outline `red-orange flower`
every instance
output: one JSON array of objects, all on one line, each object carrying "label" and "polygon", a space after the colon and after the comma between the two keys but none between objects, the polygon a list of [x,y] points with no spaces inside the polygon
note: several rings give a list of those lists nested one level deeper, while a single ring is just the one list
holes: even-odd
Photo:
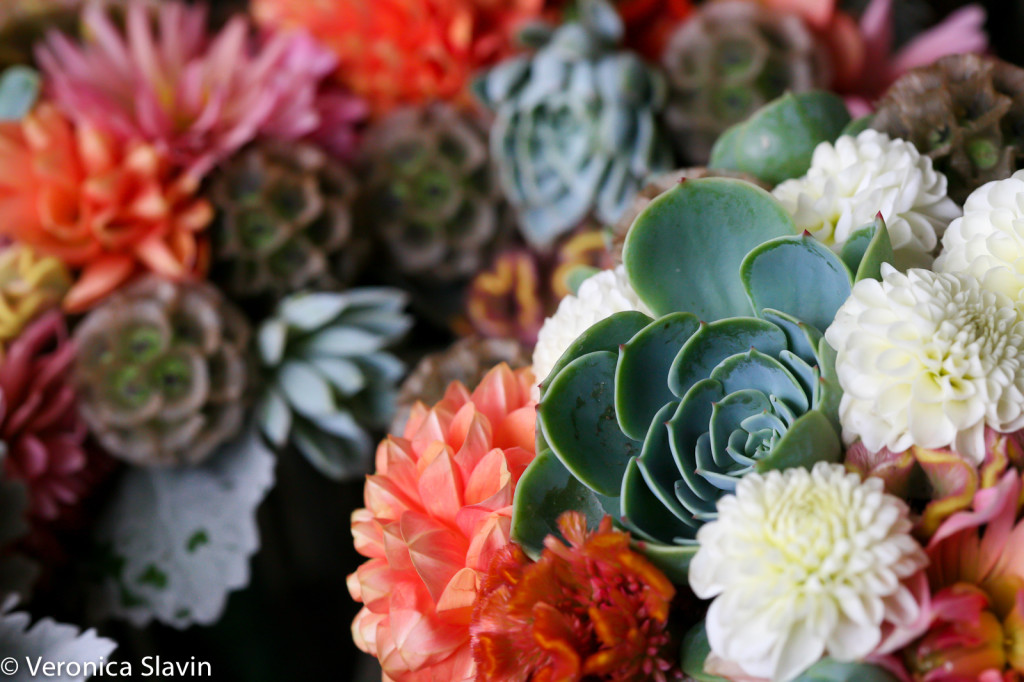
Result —
[{"label": "red-orange flower", "polygon": [[55,256],[82,273],[64,300],[65,308],[75,312],[88,308],[140,270],[144,269],[175,280],[201,273],[205,265],[206,244],[201,234],[213,216],[209,203],[196,197],[197,179],[174,170],[166,157],[143,142],[124,143],[88,125],[75,126],[52,106],[44,103],[22,121],[0,123],[0,233],[29,245],[44,254]]},{"label": "red-orange flower", "polygon": [[545,2],[540,0],[253,0],[253,12],[259,22],[270,27],[307,30],[339,57],[338,77],[355,93],[366,98],[378,115],[402,103],[416,103],[431,99],[454,99],[463,95],[476,69],[492,64],[508,53],[513,42],[515,27],[524,21],[538,16]]},{"label": "red-orange flower", "polygon": [[559,529],[568,545],[552,535],[547,538],[542,556],[536,563],[530,562],[519,547],[511,544],[497,555],[482,584],[471,627],[474,655],[481,679],[540,682],[592,680],[623,682],[642,679],[662,681],[682,677],[675,664],[677,650],[667,627],[670,604],[676,592],[670,581],[643,557],[630,549],[628,534],[613,530],[610,517],[605,517],[596,532],[587,532],[585,517],[576,512],[566,512],[559,520]]},{"label": "red-orange flower", "polygon": [[377,473],[366,478],[365,507],[351,516],[356,549],[370,559],[347,579],[352,597],[365,605],[352,624],[352,633],[358,647],[380,659],[386,682],[470,682],[476,675],[469,639],[469,622],[481,578],[496,551],[508,544],[514,486],[534,456],[535,404],[530,398],[533,379],[529,370],[511,371],[506,364],[492,370],[471,395],[459,382],[451,385],[442,401],[430,409],[419,403],[413,409],[402,437],[391,436],[377,450]]}]

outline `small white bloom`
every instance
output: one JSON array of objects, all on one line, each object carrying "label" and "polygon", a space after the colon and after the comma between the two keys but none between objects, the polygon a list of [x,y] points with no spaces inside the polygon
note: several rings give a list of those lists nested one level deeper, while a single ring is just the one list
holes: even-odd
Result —
[{"label": "small white bloom", "polygon": [[943,238],[943,249],[935,264],[935,269],[942,272],[969,273],[981,281],[983,288],[1003,293],[1024,309],[1024,171],[1019,171],[1010,178],[987,183],[974,191],[965,202],[963,217],[953,221]]},{"label": "small white bloom", "polygon": [[837,352],[836,370],[844,395],[839,406],[844,440],[849,444],[859,437],[872,452],[885,446],[896,452],[915,445],[930,449],[949,446],[979,464],[984,458],[984,426],[1006,433],[1024,427],[1024,323],[1011,300],[999,293],[984,290],[973,276],[914,269],[902,274],[883,264],[883,282],[870,279],[859,281],[826,332],[826,340]]},{"label": "small white bloom", "polygon": [[697,531],[700,548],[690,564],[689,582],[698,597],[714,598],[705,621],[713,654],[739,665],[749,675],[780,681],[793,679],[826,654],[841,661],[858,661],[874,651],[881,641],[883,623],[908,624],[918,615],[918,604],[902,581],[918,572],[928,562],[922,548],[910,535],[911,525],[905,503],[885,493],[883,481],[873,477],[862,482],[857,474],[847,473],[842,465],[819,463],[810,471],[801,468],[747,475],[739,481],[735,494],[718,501],[718,518]]},{"label": "small white bloom", "polygon": [[539,333],[533,356],[533,375],[542,382],[568,347],[585,331],[594,324],[618,312],[635,310],[650,314],[649,310],[640,299],[630,284],[624,266],[620,265],[612,270],[606,270],[589,277],[581,284],[577,294],[566,296],[560,303],[554,315],[546,319]]},{"label": "small white bloom", "polygon": [[921,155],[911,142],[900,139],[890,139],[886,134],[870,129],[862,132],[856,137],[842,136],[833,144],[824,141],[815,148],[810,169],[804,177],[783,182],[772,191],[793,217],[797,228],[808,232],[838,253],[853,232],[871,222],[879,212],[885,220],[895,254],[895,265],[902,270],[912,267],[930,267],[940,238],[950,221],[960,215],[959,207],[947,195],[947,178],[933,168],[931,159]]}]

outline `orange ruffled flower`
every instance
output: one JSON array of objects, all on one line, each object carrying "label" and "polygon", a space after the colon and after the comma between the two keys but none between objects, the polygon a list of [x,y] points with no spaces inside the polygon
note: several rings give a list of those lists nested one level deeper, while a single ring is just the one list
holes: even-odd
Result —
[{"label": "orange ruffled flower", "polygon": [[606,516],[595,533],[588,532],[585,518],[577,512],[567,512],[558,519],[559,530],[569,545],[551,535],[546,539],[544,552],[537,563],[530,562],[518,546],[512,545],[499,552],[484,580],[471,627],[474,654],[481,679],[531,682],[598,680],[617,682],[678,679],[682,675],[675,665],[677,649],[667,629],[669,608],[676,591],[670,581],[643,557],[629,548],[629,534],[613,530],[611,518]]},{"label": "orange ruffled flower", "polygon": [[87,125],[74,126],[51,105],[44,103],[22,121],[0,123],[0,232],[82,271],[64,300],[64,307],[73,313],[85,310],[141,270],[148,270],[174,280],[202,274],[206,265],[206,243],[201,234],[212,218],[211,205],[195,196],[199,184],[194,177],[174,171],[166,157],[142,142],[122,143],[109,135]]},{"label": "orange ruffled flower", "polygon": [[412,411],[402,437],[391,436],[379,445],[376,456],[377,474],[366,477],[365,508],[352,513],[352,530],[357,551],[370,559],[347,579],[351,596],[365,605],[352,624],[352,633],[358,648],[379,658],[387,682],[455,682],[475,679],[468,627],[482,576],[495,553],[508,544],[514,487],[535,453],[535,404],[530,398],[533,377],[528,370],[513,371],[503,364],[492,370],[471,395],[460,382],[450,385],[443,399],[431,409],[418,402]]},{"label": "orange ruffled flower", "polygon": [[339,57],[338,78],[353,91],[368,100],[376,113],[382,114],[402,103],[414,104],[431,99],[452,100],[465,95],[468,83],[477,69],[492,64],[510,52],[516,27],[524,21],[538,17],[545,2],[541,0],[254,0],[251,10],[259,22],[270,27],[307,30]]}]

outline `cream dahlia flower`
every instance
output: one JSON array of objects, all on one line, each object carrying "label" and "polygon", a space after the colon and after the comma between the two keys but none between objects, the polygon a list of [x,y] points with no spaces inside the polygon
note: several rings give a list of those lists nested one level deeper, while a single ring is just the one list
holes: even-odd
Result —
[{"label": "cream dahlia flower", "polygon": [[973,192],[965,202],[963,216],[952,222],[942,240],[943,250],[935,262],[935,270],[942,272],[968,273],[978,278],[983,288],[1005,294],[1024,311],[1024,171],[1019,171],[1009,178],[985,184]]},{"label": "cream dahlia flower", "polygon": [[748,675],[777,681],[791,680],[825,655],[841,661],[860,660],[881,644],[883,624],[910,624],[919,614],[919,605],[903,582],[927,564],[924,552],[910,534],[912,525],[904,502],[884,492],[883,481],[846,472],[842,465],[818,463],[811,471],[801,468],[747,475],[739,481],[735,493],[718,500],[718,519],[703,526],[696,536],[701,546],[690,564],[689,579],[694,592],[701,598],[714,598],[705,621],[712,653],[741,667]]},{"label": "cream dahlia flower", "polygon": [[855,230],[871,222],[879,212],[886,223],[895,253],[895,265],[902,270],[912,267],[930,267],[941,237],[949,222],[960,215],[960,209],[947,195],[947,178],[933,168],[931,159],[920,154],[912,143],[870,129],[862,132],[856,137],[842,136],[833,144],[823,141],[814,151],[811,167],[805,176],[783,182],[772,191],[793,217],[798,229],[810,232],[814,237],[838,252]]},{"label": "cream dahlia flower", "polygon": [[648,310],[629,283],[624,266],[620,265],[614,269],[603,271],[592,276],[583,282],[576,295],[569,295],[562,299],[554,315],[545,320],[540,330],[533,356],[533,373],[538,381],[543,381],[567,348],[585,331],[594,324],[618,312],[637,310],[649,314]]},{"label": "cream dahlia flower", "polygon": [[913,269],[903,274],[883,264],[883,281],[863,280],[856,284],[849,299],[842,305],[824,337],[837,352],[836,370],[844,394],[839,408],[844,440],[849,444],[860,438],[868,449],[875,452],[884,446],[897,453],[914,445],[930,449],[950,447],[978,464],[985,458],[984,426],[1005,433],[1024,428],[1024,323],[1009,297],[983,289],[973,276]]}]

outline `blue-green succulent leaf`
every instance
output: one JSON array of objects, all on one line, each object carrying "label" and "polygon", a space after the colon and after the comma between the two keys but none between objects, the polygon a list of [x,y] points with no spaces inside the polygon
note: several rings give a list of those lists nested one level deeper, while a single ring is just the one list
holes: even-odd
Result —
[{"label": "blue-green succulent leaf", "polygon": [[526,552],[535,559],[541,554],[545,537],[550,534],[558,535],[556,521],[561,514],[570,510],[582,512],[587,519],[588,527],[595,528],[606,513],[617,519],[621,516],[618,498],[601,496],[580,483],[564,466],[549,449],[540,449],[538,455],[528,467],[517,485],[514,499],[511,526],[511,538],[521,544]]},{"label": "blue-green succulent leaf", "polygon": [[826,91],[808,91],[800,93],[788,93],[762,107],[747,120],[733,126],[720,136],[712,149],[709,167],[749,173],[772,185],[804,175],[810,166],[814,150],[819,143],[834,141],[850,121],[850,115],[841,97]]},{"label": "blue-green succulent leaf", "polygon": [[680,478],[681,474],[673,454],[669,440],[668,422],[673,418],[679,402],[670,402],[664,406],[655,417],[642,449],[641,455],[637,460],[637,464],[650,489],[666,508],[681,521],[695,529],[700,525],[693,522],[693,514],[679,502],[674,489],[674,482]]},{"label": "blue-green succulent leaf", "polygon": [[820,341],[823,337],[823,333],[815,328],[786,313],[768,308],[761,311],[761,316],[766,320],[771,322],[781,329],[784,333],[790,350],[796,355],[812,366],[817,364],[817,351]]},{"label": "blue-green succulent leaf", "polygon": [[608,496],[619,495],[626,467],[631,458],[640,454],[641,443],[628,437],[619,430],[614,407],[614,379],[617,356],[613,352],[597,351],[576,359],[563,369],[551,383],[538,408],[538,420],[545,440],[562,463],[582,482],[596,492]]},{"label": "blue-green succulent leaf", "polygon": [[787,348],[787,339],[782,329],[768,321],[749,317],[740,317],[721,320],[703,325],[687,341],[675,359],[669,371],[668,385],[675,396],[682,397],[699,381],[710,376],[711,372],[726,358],[753,348],[773,357]]},{"label": "blue-green succulent leaf", "polygon": [[540,386],[543,397],[551,382],[566,366],[574,360],[585,355],[599,350],[617,352],[620,346],[627,343],[634,335],[649,325],[653,321],[650,317],[637,311],[624,311],[610,316],[596,323],[579,336],[563,353],[552,369],[548,377],[544,378]]},{"label": "blue-green succulent leaf", "polygon": [[625,240],[623,259],[632,285],[642,300],[657,316],[680,311],[691,312],[708,322],[728,317],[752,314],[750,304],[737,276],[742,259],[755,247],[770,239],[795,233],[793,221],[780,204],[764,190],[743,181],[720,178],[705,178],[683,182],[657,197],[636,219]]},{"label": "blue-green succulent leaf", "polygon": [[796,412],[806,411],[810,407],[809,398],[798,381],[793,376],[778,360],[753,348],[745,353],[733,355],[719,364],[709,377],[720,382],[727,395],[746,388],[755,388],[766,396],[771,395],[780,399]]},{"label": "blue-green succulent leaf", "polygon": [[688,572],[689,564],[699,548],[695,541],[689,541],[678,544],[669,545],[649,543],[641,541],[636,541],[632,544],[636,550],[644,554],[647,559],[656,567],[663,572],[670,581],[678,585],[688,585]]},{"label": "blue-green succulent leaf", "polygon": [[693,539],[694,529],[691,525],[684,523],[673,514],[668,513],[659,498],[647,483],[635,459],[628,463],[622,483],[621,500],[622,522],[629,530],[642,539],[665,544],[674,544],[675,537]]},{"label": "blue-green succulent leaf", "polygon": [[839,406],[843,393],[841,389],[835,367],[837,354],[823,337],[818,344],[818,363],[819,379],[813,401],[819,411],[829,418],[835,426],[839,429]]},{"label": "blue-green succulent leaf", "polygon": [[874,114],[866,115],[852,120],[849,124],[845,126],[840,136],[851,136],[855,137],[865,130],[871,128],[874,120]]},{"label": "blue-green succulent leaf", "polygon": [[0,76],[0,121],[18,121],[25,117],[35,105],[41,91],[41,79],[38,71],[26,66],[17,65],[7,68]]},{"label": "blue-green succulent leaf", "polygon": [[700,682],[729,682],[724,678],[706,673],[704,669],[706,660],[711,650],[704,623],[702,620],[686,634],[683,640],[681,651],[681,668],[685,674]]},{"label": "blue-green succulent leaf", "polygon": [[741,277],[751,304],[756,312],[769,308],[787,313],[798,319],[823,331],[831,324],[838,309],[849,296],[852,288],[853,276],[843,261],[813,237],[802,235],[773,239],[754,248],[743,260],[741,266]]},{"label": "blue-green succulent leaf", "polygon": [[810,468],[819,461],[838,462],[842,454],[842,446],[838,435],[831,421],[820,412],[811,410],[799,417],[766,457],[758,461],[755,470],[762,472],[799,467]]},{"label": "blue-green succulent leaf", "polygon": [[792,682],[898,682],[898,678],[884,668],[874,664],[854,662],[850,663],[839,662],[829,658],[819,661]]},{"label": "blue-green succulent leaf", "polygon": [[[858,230],[844,246],[842,255],[843,259],[849,263],[856,259],[856,266],[850,266],[850,270],[855,273],[854,282],[869,278],[881,280],[881,263],[892,263],[894,259],[894,253],[889,234],[881,214],[878,214],[873,223]],[[851,241],[858,237],[857,242],[851,246]],[[863,243],[863,237],[868,237],[867,244]]]},{"label": "blue-green succulent leaf", "polygon": [[636,440],[643,441],[651,427],[653,417],[664,405],[675,397],[668,385],[667,377],[674,360],[685,343],[700,326],[696,317],[688,313],[673,313],[654,321],[623,345],[619,353],[615,382],[616,411],[620,426],[626,435]]},{"label": "blue-green succulent leaf", "polygon": [[714,403],[723,399],[725,395],[720,383],[710,379],[704,379],[693,386],[686,394],[668,425],[670,446],[685,485],[685,490],[676,489],[678,499],[690,511],[694,513],[713,511],[720,491],[695,472],[698,467],[696,459],[698,444],[702,437],[706,437]]}]

